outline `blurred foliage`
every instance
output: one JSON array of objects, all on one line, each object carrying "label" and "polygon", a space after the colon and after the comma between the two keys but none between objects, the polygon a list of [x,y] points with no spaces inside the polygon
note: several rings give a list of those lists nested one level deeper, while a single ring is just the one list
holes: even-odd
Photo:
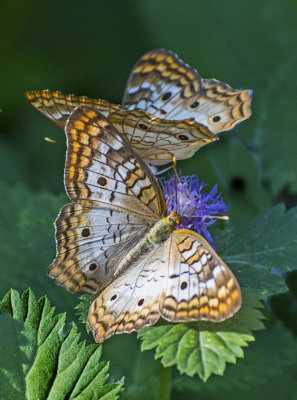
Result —
[{"label": "blurred foliage", "polygon": [[[296,227],[294,212],[285,213],[283,206],[266,209],[282,201],[288,209],[297,205],[297,149],[296,126],[297,4],[295,0],[269,0],[242,2],[235,0],[188,0],[184,3],[177,0],[115,0],[111,2],[96,0],[52,3],[15,0],[1,4],[0,29],[1,62],[0,67],[1,86],[0,97],[0,190],[1,222],[0,228],[1,270],[0,292],[2,297],[11,286],[23,292],[29,285],[37,296],[46,294],[60,312],[66,311],[70,320],[78,321],[73,311],[78,299],[46,278],[45,270],[55,253],[52,223],[65,199],[63,181],[65,142],[63,133],[24,101],[24,92],[36,89],[49,89],[120,102],[130,70],[139,57],[149,50],[159,47],[174,51],[187,63],[196,68],[204,78],[216,78],[228,83],[233,87],[253,89],[252,117],[238,126],[230,133],[221,134],[219,142],[204,147],[190,160],[178,163],[186,174],[194,173],[211,186],[218,182],[229,208],[230,222],[220,225],[225,230],[216,234],[217,248],[243,281],[249,279],[252,287],[267,283],[266,294],[277,293],[268,289],[277,282],[280,291],[283,287],[282,274],[290,292],[273,296],[267,303],[284,326],[271,320],[267,330],[256,333],[256,340],[245,352],[245,358],[228,367],[223,377],[211,377],[208,383],[178,375],[175,369],[164,368],[153,357],[154,351],[141,352],[135,334],[116,336],[103,345],[103,359],[111,360],[114,377],[126,375],[124,399],[144,399],[165,398],[159,394],[172,392],[173,399],[202,397],[206,399],[233,397],[271,399],[283,398],[296,399],[296,339],[287,329],[297,334],[296,320],[297,300],[296,272],[285,273],[295,267]],[[268,272],[264,269],[262,279],[256,274],[259,263],[276,274],[271,282],[266,280]],[[259,244],[277,249],[268,257],[259,253]],[[248,252],[248,266],[243,270],[238,263]],[[43,141],[46,136],[58,140],[58,145]],[[225,240],[225,231],[230,238]]]}]

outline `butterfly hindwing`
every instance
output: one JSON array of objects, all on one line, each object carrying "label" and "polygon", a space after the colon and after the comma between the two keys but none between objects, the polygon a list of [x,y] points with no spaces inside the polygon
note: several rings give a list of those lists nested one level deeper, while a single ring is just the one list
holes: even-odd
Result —
[{"label": "butterfly hindwing", "polygon": [[184,322],[198,320],[205,320],[219,322],[231,317],[241,306],[241,291],[238,283],[232,272],[204,238],[200,235],[193,231],[185,229],[177,229],[172,234],[170,238],[167,250],[167,271],[164,291],[160,302],[161,316],[166,319],[173,322]]},{"label": "butterfly hindwing", "polygon": [[201,123],[214,133],[230,130],[238,123],[250,117],[251,113],[251,98],[252,92],[248,90],[235,90],[225,83],[212,79],[202,79],[195,70],[182,62],[174,53],[160,49],[149,52],[141,57],[131,72],[124,95],[123,104],[128,110],[139,109],[144,110],[161,119],[168,119],[181,120],[193,118],[197,123]]},{"label": "butterfly hindwing", "polygon": [[200,148],[209,143],[216,140],[215,135],[209,131],[207,127],[190,120],[179,121],[171,120],[163,120],[150,115],[144,111],[138,110],[129,111],[127,110],[121,110],[112,113],[109,117],[109,120],[125,138],[130,145],[143,160],[154,165],[159,165],[171,162],[174,156],[179,160],[189,158]]},{"label": "butterfly hindwing", "polygon": [[[238,123],[250,117],[251,113],[251,99],[252,91],[248,90],[235,90],[225,83],[212,79],[203,79],[203,92],[197,100],[199,104],[196,109],[197,121],[207,126],[215,134],[233,129]],[[180,114],[181,119],[185,115],[188,113]]]},{"label": "butterfly hindwing", "polygon": [[114,334],[141,330],[143,326],[155,324],[160,317],[159,300],[164,284],[165,274],[166,250],[165,246],[157,246],[151,251],[133,262],[125,273],[120,276],[103,291],[98,298],[94,300],[90,307],[88,318],[88,323],[94,335],[96,342],[101,342]]},{"label": "butterfly hindwing", "polygon": [[142,160],[137,157],[131,148],[107,119],[97,111],[85,106],[80,106],[72,113],[67,122],[65,130],[67,137],[67,150],[64,176],[66,189],[69,197],[74,201],[89,207],[101,207],[120,210],[131,215],[153,221],[159,218],[165,214],[165,203],[160,186],[152,173],[146,166]]}]

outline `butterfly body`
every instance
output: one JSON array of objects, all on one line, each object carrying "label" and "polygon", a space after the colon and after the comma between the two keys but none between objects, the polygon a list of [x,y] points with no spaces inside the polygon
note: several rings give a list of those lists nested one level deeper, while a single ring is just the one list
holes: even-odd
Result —
[{"label": "butterfly body", "polygon": [[92,303],[89,310],[88,322],[97,342],[101,342],[116,333],[137,331],[144,326],[156,323],[160,317],[172,322],[181,322],[206,320],[218,322],[231,317],[241,306],[241,293],[237,280],[224,262],[202,236],[188,229],[177,229],[183,218],[174,211],[168,216],[161,187],[149,168],[138,156],[110,122],[99,111],[81,105],[72,112],[66,124],[67,148],[64,177],[67,194],[73,202],[63,206],[55,223],[57,252],[56,258],[48,269],[48,275],[72,292],[101,293]]},{"label": "butterfly body", "polygon": [[139,242],[130,252],[119,264],[114,274],[116,277],[128,269],[130,265],[132,260],[135,261],[140,256],[149,251],[154,247],[164,241],[168,239],[173,230],[182,222],[182,217],[177,214],[174,210],[170,215],[159,220],[158,220]]},{"label": "butterfly body", "polygon": [[149,243],[153,243],[152,244],[161,242],[167,239],[171,233],[176,227],[182,223],[182,216],[178,215],[176,211],[172,211],[169,216],[163,218],[157,221],[153,227],[151,229],[146,235],[146,239]]}]

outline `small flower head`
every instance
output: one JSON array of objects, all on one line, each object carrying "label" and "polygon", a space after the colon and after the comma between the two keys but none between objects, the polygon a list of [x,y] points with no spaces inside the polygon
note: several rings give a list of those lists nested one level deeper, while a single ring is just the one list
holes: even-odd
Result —
[{"label": "small flower head", "polygon": [[222,194],[218,192],[217,185],[214,186],[209,193],[202,192],[207,185],[199,180],[197,176],[193,175],[191,176],[180,176],[180,181],[178,184],[174,175],[169,180],[165,181],[161,178],[161,183],[163,187],[164,196],[166,201],[168,213],[172,211],[176,211],[183,216],[183,223],[178,227],[194,230],[203,235],[210,244],[215,248],[211,235],[206,229],[216,221],[218,215],[224,215],[228,209],[222,198]]}]

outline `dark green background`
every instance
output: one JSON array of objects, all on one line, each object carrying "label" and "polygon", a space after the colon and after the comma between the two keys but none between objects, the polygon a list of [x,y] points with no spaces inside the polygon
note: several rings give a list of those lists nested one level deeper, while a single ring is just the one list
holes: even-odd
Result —
[{"label": "dark green background", "polygon": [[[106,99],[119,104],[131,68],[140,56],[149,50],[160,47],[174,51],[186,62],[197,69],[204,78],[213,77],[228,83],[235,88],[249,88],[254,90],[251,119],[238,126],[232,133],[221,135],[222,141],[202,149],[194,158],[181,164],[187,172],[196,173],[211,184],[219,182],[221,189],[228,193],[233,177],[243,177],[246,181],[245,189],[240,198],[248,208],[255,210],[260,202],[270,201],[259,188],[259,179],[265,183],[266,194],[275,196],[285,189],[290,192],[297,192],[296,173],[296,119],[297,3],[292,0],[252,0],[248,1],[226,0],[191,0],[91,1],[84,3],[76,1],[62,1],[55,3],[31,1],[5,2],[1,7],[1,79],[0,106],[3,112],[1,116],[1,167],[3,179],[10,182],[23,181],[35,189],[47,188],[55,192],[63,191],[62,174],[64,159],[64,136],[24,101],[24,91],[38,89],[48,89]],[[63,144],[51,145],[42,140],[46,135],[58,140]]]},{"label": "dark green background", "polygon": [[[60,311],[66,311],[71,315],[74,296],[55,286],[45,275],[45,269],[55,254],[52,222],[64,201],[63,174],[65,151],[65,134],[25,102],[24,92],[36,89],[48,89],[105,99],[120,104],[130,70],[141,55],[157,47],[174,51],[187,63],[196,68],[204,78],[216,78],[236,88],[253,88],[252,117],[238,126],[230,133],[221,133],[219,142],[204,147],[190,160],[178,163],[185,173],[194,173],[211,186],[217,182],[229,207],[230,222],[226,225],[243,229],[257,213],[283,200],[288,208],[297,204],[297,127],[296,120],[297,98],[297,0],[175,0],[75,1],[41,2],[34,0],[4,2],[1,6],[0,27],[0,109],[0,152],[2,229],[0,240],[2,244],[0,289],[2,295],[12,286],[21,292],[30,285],[37,295],[47,294]],[[43,140],[47,136],[60,142],[53,145]],[[280,306],[277,314],[282,318],[284,314]],[[116,337],[114,346],[122,342]],[[115,371],[123,375],[124,368]],[[294,278],[291,287],[294,291]]]}]

